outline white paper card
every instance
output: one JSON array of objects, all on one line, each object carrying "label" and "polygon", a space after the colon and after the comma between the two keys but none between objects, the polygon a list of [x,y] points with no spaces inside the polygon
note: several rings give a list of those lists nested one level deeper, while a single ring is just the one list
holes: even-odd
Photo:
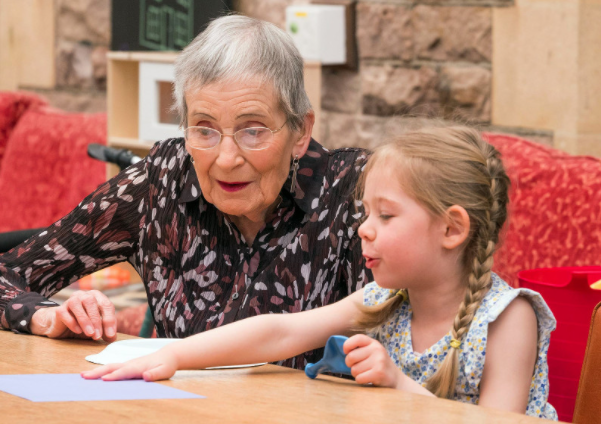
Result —
[{"label": "white paper card", "polygon": [[[155,352],[171,343],[179,341],[181,339],[157,338],[139,339],[126,340],[110,343],[103,351],[98,354],[90,355],[85,358],[88,361],[96,364],[103,365],[111,363],[121,363],[147,355]],[[258,363],[256,364],[250,364],[229,366],[213,367],[206,369],[228,369],[250,367],[259,366],[267,363]]]}]

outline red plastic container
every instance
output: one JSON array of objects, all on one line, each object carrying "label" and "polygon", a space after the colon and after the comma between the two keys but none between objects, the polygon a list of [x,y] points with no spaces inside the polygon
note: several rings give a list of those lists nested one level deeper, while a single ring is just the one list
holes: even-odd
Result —
[{"label": "red plastic container", "polygon": [[553,313],[557,321],[557,329],[552,333],[548,356],[550,388],[549,401],[556,409],[560,420],[570,422],[572,421],[580,374],[585,353],[592,313],[594,308],[601,300],[601,290],[591,287],[601,279],[601,267],[597,266],[592,267],[568,267],[535,269],[522,271],[518,273],[520,287],[531,289],[539,292]]}]

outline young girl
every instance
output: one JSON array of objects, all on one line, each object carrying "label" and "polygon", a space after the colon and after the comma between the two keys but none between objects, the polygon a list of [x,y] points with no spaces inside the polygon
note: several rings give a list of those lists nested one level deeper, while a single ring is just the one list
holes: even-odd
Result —
[{"label": "young girl", "polygon": [[557,418],[554,408],[548,404],[547,353],[550,333],[556,323],[541,296],[527,289],[512,289],[492,271],[493,257],[507,213],[509,181],[496,149],[481,139],[476,130],[454,127],[424,130],[404,135],[396,142],[379,148],[369,160],[359,186],[367,217],[359,229],[367,267],[372,269],[376,282],[332,305],[296,314],[261,315],[199,334],[170,345],[151,355],[121,364],[110,364],[81,374],[86,378],[110,380],[142,378],[148,381],[170,378],[177,370],[282,360],[325,345],[329,336],[337,334],[352,336],[345,344],[346,362],[358,383],[389,387],[553,419]]}]

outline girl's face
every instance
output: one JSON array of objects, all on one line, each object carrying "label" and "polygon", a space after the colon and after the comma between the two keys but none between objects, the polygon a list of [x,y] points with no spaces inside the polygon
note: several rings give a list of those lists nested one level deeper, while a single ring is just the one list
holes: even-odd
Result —
[{"label": "girl's face", "polygon": [[436,218],[423,207],[405,193],[398,182],[398,176],[386,166],[373,167],[366,179],[363,201],[367,217],[357,232],[362,240],[363,255],[366,259],[366,266],[371,269],[379,286],[391,289],[410,288],[436,277],[436,265],[443,253],[442,240],[445,230],[444,220]]}]

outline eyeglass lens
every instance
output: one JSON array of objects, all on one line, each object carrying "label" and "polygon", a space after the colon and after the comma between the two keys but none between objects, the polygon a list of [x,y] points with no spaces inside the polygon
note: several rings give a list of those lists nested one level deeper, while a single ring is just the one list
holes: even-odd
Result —
[{"label": "eyeglass lens", "polygon": [[[270,129],[261,127],[253,127],[237,131],[234,136],[238,144],[243,148],[256,150],[266,148],[273,139],[273,134]],[[190,127],[186,129],[186,140],[194,147],[205,149],[214,147],[220,142],[221,134],[219,131],[209,128],[203,127]]]}]

